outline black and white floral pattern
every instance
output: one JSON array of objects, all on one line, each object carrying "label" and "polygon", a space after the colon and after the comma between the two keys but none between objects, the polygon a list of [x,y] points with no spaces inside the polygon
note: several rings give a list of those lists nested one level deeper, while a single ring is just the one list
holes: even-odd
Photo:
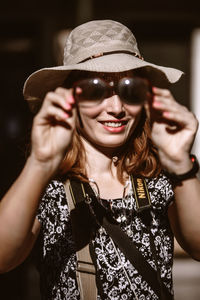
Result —
[{"label": "black and white floral pattern", "polygon": [[[43,242],[41,257],[41,289],[42,299],[49,300],[53,300],[80,299],[75,273],[76,263],[75,247],[72,236],[72,230],[70,216],[65,194],[65,190],[62,182],[54,180],[48,186],[41,202],[37,217],[42,225],[42,229],[41,233]],[[151,233],[153,237],[157,256],[157,262],[155,262],[150,245],[150,234],[146,224],[142,217],[136,213],[136,203],[131,189],[126,199],[123,203],[121,198],[112,200],[112,210],[116,215],[120,215],[122,211],[126,211],[127,221],[121,224],[122,229],[125,231],[129,230],[129,236],[133,240],[137,247],[144,257],[155,270],[159,267],[162,280],[173,295],[172,280],[173,238],[167,215],[167,209],[169,204],[173,198],[173,193],[171,185],[166,177],[162,174],[158,178],[146,179],[147,184],[152,203],[152,220]],[[95,251],[98,275],[102,284],[103,295],[98,295],[97,299],[120,300],[137,299],[142,300],[155,299],[159,298],[130,262],[125,257],[107,234],[103,228],[97,230],[94,240],[92,241]]]}]

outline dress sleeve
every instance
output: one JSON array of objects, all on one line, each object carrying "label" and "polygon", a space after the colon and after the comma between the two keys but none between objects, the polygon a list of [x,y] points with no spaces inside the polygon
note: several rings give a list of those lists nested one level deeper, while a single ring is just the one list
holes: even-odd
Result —
[{"label": "dress sleeve", "polygon": [[42,197],[36,216],[40,223],[43,224],[46,222],[47,218],[50,219],[54,218],[56,216],[56,212],[60,210],[61,206],[67,206],[66,196],[63,184],[59,181],[53,180],[54,181],[50,182],[45,191]]},{"label": "dress sleeve", "polygon": [[170,181],[166,175],[162,173],[159,177],[155,178],[152,179],[148,181],[148,188],[152,203],[153,207],[157,210],[166,211],[168,208],[169,204],[173,201],[174,197],[174,193],[171,182]]},{"label": "dress sleeve", "polygon": [[49,184],[46,189],[43,195],[39,206],[37,212],[36,216],[40,223],[42,224],[45,220],[47,213],[47,208],[48,200],[50,200],[50,188],[51,184]]}]

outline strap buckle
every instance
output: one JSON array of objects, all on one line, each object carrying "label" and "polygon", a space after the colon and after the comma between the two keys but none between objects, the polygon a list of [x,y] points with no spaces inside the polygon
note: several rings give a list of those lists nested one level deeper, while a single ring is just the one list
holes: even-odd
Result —
[{"label": "strap buckle", "polygon": [[82,261],[78,260],[77,262],[77,266],[76,271],[78,272],[85,273],[94,274],[95,276],[96,272],[95,269],[94,264],[90,263],[91,262]]}]

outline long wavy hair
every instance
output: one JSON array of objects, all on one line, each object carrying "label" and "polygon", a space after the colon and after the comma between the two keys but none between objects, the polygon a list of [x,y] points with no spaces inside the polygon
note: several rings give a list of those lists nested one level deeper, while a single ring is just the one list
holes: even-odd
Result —
[{"label": "long wavy hair", "polygon": [[[117,159],[114,163],[115,163],[117,170],[117,175],[120,182],[124,183],[124,172],[128,174],[133,174],[133,176],[148,177],[146,178],[158,176],[161,171],[161,165],[158,157],[158,153],[156,148],[152,142],[151,137],[151,128],[149,120],[146,115],[144,108],[143,109],[139,121],[133,133],[123,147],[116,153]],[[85,167],[86,163],[86,156],[83,144],[82,144],[80,136],[79,127],[79,120],[77,120],[77,125],[75,130],[73,136],[71,144],[61,165],[59,169],[59,175],[63,180],[69,178],[73,178],[78,179],[84,181],[88,180]],[[63,86],[69,88],[74,81],[83,76],[85,79],[85,73],[77,71],[71,74],[64,83]]]}]

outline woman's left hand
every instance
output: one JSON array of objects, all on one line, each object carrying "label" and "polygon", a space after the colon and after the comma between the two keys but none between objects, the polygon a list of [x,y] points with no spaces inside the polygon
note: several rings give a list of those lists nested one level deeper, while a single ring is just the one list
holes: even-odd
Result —
[{"label": "woman's left hand", "polygon": [[198,126],[198,122],[196,118],[193,113],[189,111],[186,107],[176,102],[170,91],[166,89],[161,89],[153,86],[153,97],[152,101],[145,106],[147,114],[150,118],[152,129],[151,136],[154,143],[158,149],[160,159],[162,166],[170,172],[173,172],[179,174],[186,172],[191,168],[191,162],[189,158],[189,154],[194,141],[195,135],[197,131]]}]

